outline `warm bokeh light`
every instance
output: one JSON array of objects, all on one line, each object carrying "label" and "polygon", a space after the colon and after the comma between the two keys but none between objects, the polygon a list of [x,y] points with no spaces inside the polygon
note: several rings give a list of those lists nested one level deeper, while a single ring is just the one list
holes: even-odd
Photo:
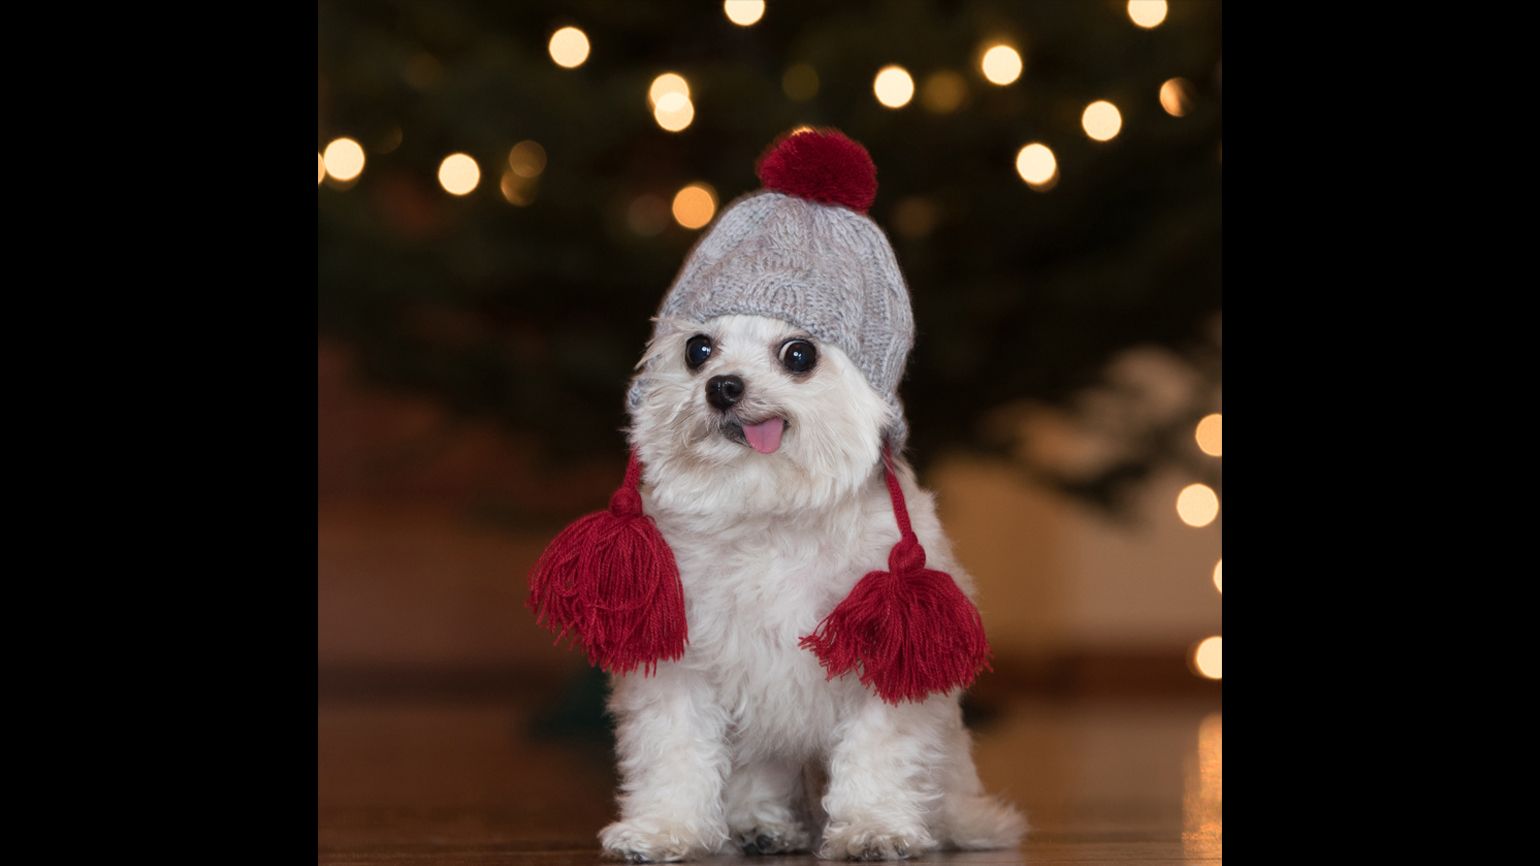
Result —
[{"label": "warm bokeh light", "polygon": [[438,179],[442,187],[448,192],[457,196],[465,195],[476,189],[480,179],[480,168],[472,157],[463,153],[454,153],[444,158],[438,170]]},{"label": "warm bokeh light", "polygon": [[1050,187],[1058,176],[1056,159],[1051,149],[1041,143],[1034,142],[1025,146],[1018,152],[1015,163],[1017,172],[1023,180],[1035,189],[1042,189]]},{"label": "warm bokeh light", "polygon": [[966,81],[961,74],[950,70],[940,70],[928,76],[921,87],[920,96],[921,104],[929,111],[939,114],[949,113],[957,109],[966,97],[967,91]]},{"label": "warm bokeh light", "polygon": [[1197,645],[1193,652],[1192,659],[1193,665],[1199,674],[1207,678],[1217,680],[1222,679],[1222,636],[1213,636],[1205,639]]},{"label": "warm bokeh light", "polygon": [[702,182],[697,182],[680,189],[673,199],[672,212],[675,219],[681,226],[690,229],[697,229],[707,225],[715,214],[717,203],[715,191],[711,186]]},{"label": "warm bokeh light", "polygon": [[794,101],[803,102],[810,100],[815,97],[819,89],[819,78],[815,68],[805,63],[797,63],[788,68],[783,76],[782,84],[783,90],[788,97]]},{"label": "warm bokeh light", "polygon": [[1221,433],[1222,417],[1218,412],[1204,417],[1198,424],[1195,431],[1195,437],[1198,445],[1203,452],[1208,455],[1218,457],[1222,456],[1222,437]]},{"label": "warm bokeh light", "polygon": [[650,108],[655,109],[659,100],[669,93],[680,93],[688,100],[690,93],[690,89],[687,81],[683,76],[673,72],[666,72],[654,78],[649,88],[648,103]]},{"label": "warm bokeh light", "polygon": [[524,140],[515,145],[509,152],[508,162],[511,171],[522,178],[531,179],[539,176],[543,171],[547,162],[545,150],[539,143],[532,140]]},{"label": "warm bokeh light", "polygon": [[909,103],[914,93],[914,82],[909,73],[901,66],[889,65],[878,72],[874,80],[873,89],[879,103],[889,108],[901,108]]},{"label": "warm bokeh light", "polygon": [[1164,110],[1169,114],[1176,117],[1183,117],[1190,111],[1193,91],[1192,85],[1186,79],[1178,77],[1170,79],[1163,83],[1159,92],[1159,100]]},{"label": "warm bokeh light", "polygon": [[318,185],[323,181],[326,175],[326,168],[324,158],[320,152],[318,152]]},{"label": "warm bokeh light", "polygon": [[659,126],[667,131],[674,132],[682,131],[692,123],[695,114],[692,101],[681,92],[672,92],[661,95],[654,108],[654,117]]},{"label": "warm bokeh light", "polygon": [[1082,117],[1082,125],[1087,135],[1096,141],[1109,141],[1119,134],[1122,124],[1121,114],[1113,103],[1103,100],[1099,100],[1089,104],[1084,111]]},{"label": "warm bokeh light", "polygon": [[357,178],[364,169],[366,160],[364,150],[358,142],[351,138],[344,137],[333,140],[324,150],[323,160],[327,173],[336,180],[346,182]]},{"label": "warm bokeh light", "polygon": [[724,0],[723,6],[725,15],[732,23],[741,27],[751,26],[759,21],[765,13],[765,0]]},{"label": "warm bokeh light", "polygon": [[910,238],[921,238],[930,234],[940,220],[940,211],[934,202],[922,196],[912,196],[901,200],[893,210],[892,225],[900,234]]},{"label": "warm bokeh light", "polygon": [[1186,486],[1179,494],[1176,503],[1176,509],[1181,520],[1188,525],[1195,527],[1204,527],[1213,522],[1217,516],[1219,509],[1219,498],[1213,489],[1204,484],[1199,483]]},{"label": "warm bokeh light", "polygon": [[1151,29],[1161,24],[1167,16],[1168,6],[1166,0],[1128,0],[1127,7],[1127,14],[1134,24],[1142,28]]},{"label": "warm bokeh light", "polygon": [[511,169],[502,173],[500,184],[500,191],[507,202],[513,205],[521,207],[528,206],[534,202],[539,182],[533,178],[518,175]]},{"label": "warm bokeh light", "polygon": [[667,226],[670,211],[668,202],[658,195],[644,194],[633,200],[627,208],[627,223],[631,230],[640,236],[649,237],[659,235]]},{"label": "warm bokeh light", "polygon": [[1023,66],[1022,58],[1015,48],[1005,44],[995,44],[983,53],[980,63],[981,70],[985,78],[993,84],[1002,86],[1011,84],[1020,77]]},{"label": "warm bokeh light", "polygon": [[1222,559],[1216,563],[1213,574],[1213,581],[1218,591],[1222,593]]},{"label": "warm bokeh light", "polygon": [[558,30],[550,37],[548,48],[551,57],[556,64],[565,68],[575,68],[583,64],[589,56],[590,50],[589,40],[584,32],[576,27],[568,26]]}]

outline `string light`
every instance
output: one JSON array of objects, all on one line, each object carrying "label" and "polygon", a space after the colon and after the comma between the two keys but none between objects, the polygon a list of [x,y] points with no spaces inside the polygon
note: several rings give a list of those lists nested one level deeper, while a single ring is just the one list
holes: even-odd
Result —
[{"label": "string light", "polygon": [[1021,178],[1034,190],[1045,191],[1054,185],[1058,177],[1057,162],[1052,150],[1042,143],[1034,142],[1022,147],[1017,155],[1015,163],[1016,169]]},{"label": "string light", "polygon": [[521,207],[528,206],[534,202],[538,183],[536,179],[517,174],[511,169],[502,173],[500,184],[500,190],[505,200],[510,204]]},{"label": "string light", "polygon": [[725,15],[732,23],[741,27],[751,26],[759,21],[765,13],[765,0],[724,0],[723,6]]},{"label": "string light", "polygon": [[1115,105],[1105,100],[1099,100],[1089,104],[1084,111],[1082,117],[1082,125],[1087,135],[1097,141],[1109,141],[1119,134],[1122,123],[1121,115]]},{"label": "string light", "polygon": [[318,185],[323,181],[326,175],[326,169],[324,157],[318,150]]},{"label": "string light", "polygon": [[545,150],[539,143],[532,140],[523,140],[510,149],[508,160],[510,170],[516,175],[522,178],[531,179],[538,177],[543,171],[547,162]]},{"label": "string light", "polygon": [[966,97],[967,89],[964,77],[956,72],[949,70],[940,70],[927,77],[921,88],[920,98],[923,106],[928,110],[937,114],[945,114],[956,110]]},{"label": "string light", "polygon": [[1128,0],[1127,7],[1127,14],[1134,24],[1145,29],[1152,29],[1160,25],[1168,15],[1168,5],[1166,0]]},{"label": "string light", "polygon": [[1218,496],[1213,489],[1201,483],[1188,485],[1177,496],[1176,507],[1178,515],[1183,522],[1191,526],[1200,528],[1209,525],[1217,516],[1219,508]]},{"label": "string light", "polygon": [[590,44],[585,32],[576,27],[568,26],[559,29],[549,38],[548,49],[551,57],[556,64],[565,68],[575,68],[582,65],[590,54]]},{"label": "string light", "polygon": [[811,65],[803,63],[797,63],[788,68],[783,76],[782,83],[783,90],[790,99],[800,102],[808,101],[815,97],[819,89],[819,78],[815,69]]},{"label": "string light", "polygon": [[1209,679],[1222,680],[1222,636],[1211,636],[1200,642],[1195,648],[1192,655],[1193,666],[1200,675]]},{"label": "string light", "polygon": [[1159,100],[1164,110],[1169,114],[1175,117],[1184,117],[1190,109],[1192,100],[1192,86],[1186,79],[1178,77],[1167,80],[1162,85],[1159,92]]},{"label": "string light", "polygon": [[658,100],[654,108],[654,118],[660,127],[667,131],[674,132],[682,131],[692,123],[695,113],[692,101],[684,94],[676,91],[663,94]]},{"label": "string light", "polygon": [[715,214],[717,202],[715,191],[711,186],[702,182],[697,182],[680,189],[673,199],[672,212],[675,219],[680,225],[688,229],[697,229],[707,225]]},{"label": "string light", "polygon": [[1218,590],[1222,595],[1222,559],[1217,562],[1213,572],[1213,581],[1217,591]]},{"label": "string light", "polygon": [[669,93],[680,93],[688,100],[690,93],[690,89],[687,81],[683,76],[673,72],[666,72],[655,77],[649,88],[648,99],[649,107],[655,110],[660,99]]},{"label": "string light", "polygon": [[327,173],[336,180],[345,182],[355,180],[364,169],[366,160],[363,148],[355,139],[343,137],[334,140],[325,147],[323,160]]},{"label": "string light", "polygon": [[1195,438],[1200,449],[1206,454],[1217,457],[1222,456],[1222,437],[1221,433],[1222,417],[1218,412],[1204,417],[1198,424],[1195,431]]},{"label": "string light", "polygon": [[989,47],[981,56],[980,67],[985,78],[995,85],[1004,86],[1015,82],[1021,75],[1023,64],[1020,54],[1010,45],[1000,43]]},{"label": "string light", "polygon": [[444,158],[438,170],[438,179],[442,187],[452,195],[463,196],[473,191],[480,182],[480,168],[473,158],[463,153],[454,153]]},{"label": "string light", "polygon": [[914,93],[914,83],[912,77],[902,66],[890,65],[880,69],[874,80],[873,89],[879,103],[889,108],[901,108],[909,103]]}]

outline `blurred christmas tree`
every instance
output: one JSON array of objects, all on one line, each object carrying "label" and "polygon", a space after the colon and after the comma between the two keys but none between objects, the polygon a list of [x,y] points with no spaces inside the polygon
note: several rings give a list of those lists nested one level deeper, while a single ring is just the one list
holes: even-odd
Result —
[{"label": "blurred christmas tree", "polygon": [[[871,215],[888,230],[913,292],[920,337],[902,388],[920,461],[957,448],[1011,456],[1024,471],[1104,506],[1155,467],[1176,460],[1217,486],[1216,468],[1193,449],[1192,424],[1217,408],[1220,289],[1220,2],[1173,2],[1159,27],[1136,27],[1124,2],[773,2],[753,26],[734,26],[718,3],[564,2],[327,2],[319,3],[319,147],[343,135],[361,143],[367,167],[355,180],[326,179],[318,194],[319,324],[323,336],[350,345],[367,376],[381,385],[431,394],[458,412],[488,418],[533,437],[553,458],[617,454],[624,387],[650,328],[648,320],[697,234],[669,214],[676,192],[702,182],[724,200],[756,188],[754,159],[774,137],[802,124],[837,126],[867,146],[879,169],[880,190]],[[1135,387],[1108,377],[1109,363],[1140,346],[1181,360],[1198,383],[1154,416],[1093,420],[1116,447],[1073,471],[1020,441],[1030,407],[1060,407],[1084,421],[1087,388]],[[649,107],[649,86],[664,71],[688,81],[688,112],[674,96],[672,125],[693,110],[685,129],[666,132]],[[981,73],[980,55],[995,42],[1011,45],[1025,61],[1021,77],[999,87]],[[914,97],[899,109],[880,105],[872,92],[875,73],[894,63],[912,75]],[[564,25],[582,29],[591,51],[575,69],[555,64],[547,40]],[[1055,159],[1051,179],[1034,187],[1017,174],[1017,154],[1029,141],[1047,145]],[[1097,99],[1116,105],[1121,126],[1107,142],[1091,139],[1081,115]],[[440,164],[451,153],[467,153],[480,169],[479,185],[461,197]]]}]

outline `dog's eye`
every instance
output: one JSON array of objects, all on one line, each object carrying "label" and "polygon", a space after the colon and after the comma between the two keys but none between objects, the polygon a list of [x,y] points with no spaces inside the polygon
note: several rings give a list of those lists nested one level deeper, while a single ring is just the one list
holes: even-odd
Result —
[{"label": "dog's eye", "polygon": [[793,373],[805,373],[812,369],[817,363],[817,351],[813,344],[805,340],[790,340],[781,347],[779,355],[781,362],[786,369]]},{"label": "dog's eye", "polygon": [[704,335],[697,335],[688,340],[686,346],[686,364],[692,370],[699,368],[711,354],[713,348],[711,339]]}]

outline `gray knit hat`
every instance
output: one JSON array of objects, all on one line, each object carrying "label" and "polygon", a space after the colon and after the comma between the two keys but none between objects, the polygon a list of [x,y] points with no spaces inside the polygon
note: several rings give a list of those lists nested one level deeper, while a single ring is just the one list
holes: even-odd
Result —
[{"label": "gray knit hat", "polygon": [[[766,189],[742,196],[727,206],[691,251],[658,311],[658,319],[681,318],[699,321],[736,313],[782,319],[843,350],[896,412],[884,438],[896,452],[902,449],[908,433],[897,389],[915,334],[909,293],[888,239],[866,213],[876,195],[876,170],[865,148],[835,130],[797,132],[774,143],[760,160],[756,172]],[[627,409],[636,410],[648,386],[645,368],[632,382]]]}]

